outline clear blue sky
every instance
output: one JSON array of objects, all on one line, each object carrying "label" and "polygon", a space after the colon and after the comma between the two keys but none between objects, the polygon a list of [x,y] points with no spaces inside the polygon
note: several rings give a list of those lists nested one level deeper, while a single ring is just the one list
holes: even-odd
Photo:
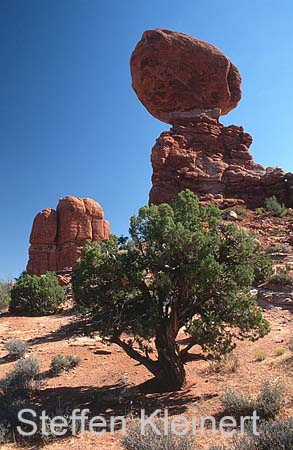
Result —
[{"label": "clear blue sky", "polygon": [[94,198],[101,203],[110,222],[112,231],[117,234],[127,234],[130,215],[136,212],[139,206],[147,203],[151,177],[150,152],[155,140],[167,126],[148,114],[131,89],[129,62],[131,53],[144,30],[158,27],[174,29],[213,43],[228,55],[239,68],[243,78],[243,98],[237,109],[223,118],[223,123],[243,125],[254,137],[252,152],[257,161],[266,165],[282,166],[288,171],[293,171],[292,145],[293,96],[292,92],[293,74],[293,0],[221,0],[106,0],[0,0],[0,149],[1,155],[0,276],[16,276],[26,267],[29,235],[35,213],[47,207],[55,207],[59,198],[68,195]]}]

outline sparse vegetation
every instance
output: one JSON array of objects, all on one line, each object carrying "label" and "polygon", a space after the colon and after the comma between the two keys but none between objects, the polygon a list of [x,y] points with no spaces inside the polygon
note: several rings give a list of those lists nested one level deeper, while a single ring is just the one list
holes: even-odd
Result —
[{"label": "sparse vegetation", "polygon": [[226,355],[222,359],[210,362],[209,367],[208,365],[207,373],[236,373],[240,365],[239,359],[237,355],[233,353]]},{"label": "sparse vegetation", "polygon": [[283,355],[285,353],[285,349],[283,348],[277,348],[275,351],[275,355],[278,357]]},{"label": "sparse vegetation", "polygon": [[62,372],[67,371],[76,367],[80,364],[81,360],[78,356],[70,355],[63,356],[63,355],[58,354],[52,358],[50,368],[51,373],[53,376],[57,376],[61,374]]},{"label": "sparse vegetation", "polygon": [[268,355],[267,356],[267,352],[263,351],[258,351],[256,354],[256,360],[257,362],[261,362],[265,360],[266,359]]},{"label": "sparse vegetation", "polygon": [[275,217],[281,218],[285,216],[287,211],[287,210],[284,205],[280,204],[280,203],[275,196],[274,196],[267,198],[265,201],[265,208],[268,212],[272,213]]},{"label": "sparse vegetation", "polygon": [[8,281],[0,280],[0,312],[6,307],[9,305],[11,298],[10,294],[11,290],[11,283]]},{"label": "sparse vegetation", "polygon": [[256,208],[255,211],[256,214],[259,215],[263,214],[265,211],[265,209],[261,207],[262,208]]},{"label": "sparse vegetation", "polygon": [[36,378],[39,373],[40,364],[38,358],[30,357],[25,359],[20,359],[16,364],[12,371],[7,374],[0,382],[0,391],[4,397],[6,396],[19,397],[26,396],[31,393],[35,386]]},{"label": "sparse vegetation", "polygon": [[170,431],[165,436],[163,424],[157,421],[156,426],[160,434],[159,436],[151,427],[147,427],[144,436],[141,432],[141,428],[140,424],[134,425],[129,428],[126,436],[122,438],[122,445],[125,450],[191,450],[195,449],[195,438],[190,434],[183,436],[177,436]]},{"label": "sparse vegetation", "polygon": [[26,342],[20,339],[12,338],[14,339],[11,339],[5,343],[5,348],[8,352],[9,355],[16,358],[22,358],[24,357],[27,350],[28,346]]},{"label": "sparse vegetation", "polygon": [[272,245],[267,248],[267,252],[270,254],[275,253],[282,253],[287,254],[291,253],[291,249],[289,245],[285,243],[277,243],[273,245]]},{"label": "sparse vegetation", "polygon": [[283,398],[284,390],[281,385],[274,386],[268,382],[264,382],[261,388],[259,395],[255,398],[245,395],[237,393],[231,390],[224,392],[221,398],[222,407],[227,414],[239,421],[240,417],[252,416],[254,411],[256,411],[261,420],[269,420],[274,419],[280,411],[283,405]]},{"label": "sparse vegetation", "polygon": [[11,291],[11,299],[9,311],[14,314],[30,315],[35,316],[46,315],[56,313],[65,299],[64,289],[59,284],[57,278],[53,273],[48,272],[47,274],[40,276],[25,274],[18,279]]},{"label": "sparse vegetation", "polygon": [[[119,239],[113,236],[102,244],[93,243],[86,247],[73,278],[73,290],[77,309],[88,317],[90,315],[102,337],[118,345],[131,357],[146,367],[157,379],[166,390],[179,390],[185,381],[184,363],[188,361],[189,351],[196,344],[218,356],[226,354],[235,349],[235,339],[249,339],[253,341],[268,334],[269,326],[250,291],[253,284],[257,284],[266,278],[271,271],[271,261],[254,238],[232,224],[227,225],[224,230],[220,227],[221,213],[214,204],[202,208],[195,195],[187,190],[180,193],[170,204],[152,205],[141,208],[138,215],[131,218],[130,232],[131,240]],[[179,349],[175,341],[179,331],[184,325],[190,336],[189,344]],[[150,351],[152,337],[156,347],[158,358],[154,359]],[[132,339],[123,340],[123,332],[131,335]]]},{"label": "sparse vegetation", "polygon": [[264,422],[258,428],[259,435],[255,435],[249,431],[235,441],[229,448],[225,446],[212,446],[209,450],[292,450],[293,434],[293,418],[289,418],[283,420]]},{"label": "sparse vegetation", "polygon": [[289,266],[284,266],[286,267],[277,267],[274,274],[273,275],[269,277],[269,283],[270,283],[274,285],[281,286],[287,285],[292,286],[293,284],[293,277],[291,274],[291,270]]}]

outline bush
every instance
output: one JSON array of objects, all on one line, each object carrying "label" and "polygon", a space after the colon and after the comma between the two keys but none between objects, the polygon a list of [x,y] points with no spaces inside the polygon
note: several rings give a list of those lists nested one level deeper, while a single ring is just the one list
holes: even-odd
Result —
[{"label": "bush", "polygon": [[164,435],[164,427],[162,423],[158,422],[156,426],[160,432],[161,435],[157,435],[151,427],[146,428],[144,436],[141,434],[141,425],[134,425],[130,427],[126,436],[122,438],[122,445],[125,450],[193,450],[195,447],[195,441],[191,434],[188,434],[184,436],[177,436],[173,434],[169,431],[167,436]]},{"label": "bush", "polygon": [[252,416],[254,411],[256,411],[261,420],[269,420],[274,419],[281,409],[283,404],[283,395],[284,391],[282,386],[279,385],[273,386],[268,382],[264,382],[261,388],[259,395],[255,398],[245,395],[239,394],[231,390],[225,392],[221,397],[221,402],[225,412],[239,421],[240,417]]},{"label": "bush", "polygon": [[271,253],[269,254],[276,253],[283,253],[287,254],[291,253],[291,249],[289,244],[285,243],[277,243],[277,244],[269,246],[267,249],[267,253]]},{"label": "bush", "polygon": [[[292,449],[293,435],[293,417],[285,420],[264,422],[258,428],[259,435],[255,435],[251,432],[249,432],[238,439],[229,450],[290,450]],[[221,450],[228,450],[226,447],[222,447]],[[216,450],[217,446],[209,450]]]},{"label": "bush", "polygon": [[28,346],[26,342],[20,339],[16,339],[14,338],[12,339],[11,339],[5,343],[5,348],[8,352],[10,356],[17,358],[23,358],[27,350]]},{"label": "bush", "polygon": [[11,299],[10,295],[11,287],[11,283],[7,281],[0,280],[0,311],[9,305],[10,299]]},{"label": "bush", "polygon": [[265,211],[265,209],[263,208],[256,208],[255,211],[256,214],[259,215],[263,214]]},{"label": "bush", "polygon": [[277,356],[281,356],[285,353],[285,349],[283,348],[277,348],[275,351],[275,355]]},{"label": "bush", "polygon": [[240,365],[239,359],[237,355],[236,355],[232,353],[227,355],[226,355],[219,361],[212,361],[209,365],[207,372],[208,373],[236,373]]},{"label": "bush", "polygon": [[293,278],[290,271],[290,267],[288,266],[284,266],[286,267],[278,267],[273,275],[269,278],[269,282],[274,285],[281,285],[279,286],[287,285],[292,286],[293,284]]},{"label": "bush", "polygon": [[47,274],[40,276],[26,274],[18,279],[18,280],[11,290],[11,301],[9,310],[11,313],[35,316],[53,314],[57,312],[65,297],[64,289],[59,284],[56,276],[52,273],[48,272]]},{"label": "bush", "polygon": [[261,362],[265,360],[267,357],[267,352],[263,351],[258,351],[256,354],[256,360],[257,362]]},{"label": "bush", "polygon": [[2,396],[6,396],[19,397],[28,395],[34,389],[35,385],[36,379],[39,373],[39,359],[32,357],[28,358],[19,360],[12,371],[7,374],[0,382],[0,389],[2,393]]},{"label": "bush", "polygon": [[59,354],[52,358],[50,368],[52,375],[56,376],[60,374],[64,371],[67,371],[78,366],[79,365],[81,361],[79,357],[78,356],[68,355],[64,356]]},{"label": "bush", "polygon": [[276,217],[280,217],[279,218],[283,217],[286,213],[287,211],[284,205],[280,204],[275,196],[273,196],[271,197],[266,199],[265,202],[265,209],[270,212]]}]

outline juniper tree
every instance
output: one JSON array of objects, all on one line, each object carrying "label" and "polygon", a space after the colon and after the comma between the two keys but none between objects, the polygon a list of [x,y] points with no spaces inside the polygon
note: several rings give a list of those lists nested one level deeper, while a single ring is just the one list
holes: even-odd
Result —
[{"label": "juniper tree", "polygon": [[[179,390],[185,382],[185,365],[191,358],[190,348],[198,344],[206,351],[219,355],[228,353],[234,348],[236,339],[246,339],[255,340],[265,335],[269,330],[269,326],[251,293],[251,287],[265,279],[271,269],[270,261],[256,240],[234,225],[222,226],[220,210],[213,204],[201,208],[196,196],[190,190],[182,191],[170,204],[143,206],[137,215],[130,218],[130,239],[119,239],[115,236],[102,243],[91,243],[85,249],[73,278],[73,290],[77,308],[84,314],[91,316],[102,337],[118,345],[132,358],[145,366],[158,380],[166,390]],[[183,328],[189,336],[183,347],[176,341],[179,331]]]}]

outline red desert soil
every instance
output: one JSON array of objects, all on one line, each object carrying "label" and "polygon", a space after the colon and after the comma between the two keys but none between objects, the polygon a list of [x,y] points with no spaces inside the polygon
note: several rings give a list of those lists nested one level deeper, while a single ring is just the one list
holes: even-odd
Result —
[{"label": "red desert soil", "polygon": [[[91,338],[79,334],[77,318],[69,313],[49,317],[29,318],[4,315],[0,318],[0,358],[5,356],[4,344],[6,340],[16,336],[30,342],[30,354],[40,359],[42,372],[47,372],[52,357],[58,353],[79,355],[82,361],[79,367],[70,372],[54,378],[47,377],[39,395],[47,409],[61,404],[64,409],[89,408],[94,415],[134,415],[142,406],[151,412],[155,409],[168,407],[171,414],[184,414],[189,417],[193,415],[199,416],[218,415],[221,411],[219,394],[229,387],[244,393],[257,394],[263,380],[284,383],[286,390],[286,403],[281,416],[292,416],[292,354],[288,347],[292,331],[292,314],[288,311],[275,308],[264,312],[271,324],[272,330],[268,336],[254,343],[240,342],[235,352],[239,359],[240,366],[236,373],[214,372],[209,371],[211,363],[207,361],[195,361],[187,364],[187,384],[180,393],[158,394],[140,392],[140,385],[151,378],[148,372],[129,358],[115,345],[107,346],[102,343],[97,335]],[[82,436],[60,440],[44,446],[44,450],[71,449],[75,450],[84,449],[115,450],[121,449],[119,431],[113,436],[106,434],[101,437],[92,436],[88,433]],[[219,435],[213,436],[208,430],[206,435],[197,437],[198,449],[207,449],[214,443],[218,443],[221,439]],[[0,378],[12,368],[14,363],[0,364]],[[259,350],[267,353],[267,358],[261,362],[256,362],[256,355]],[[276,356],[276,351],[279,347],[285,349],[283,356]],[[12,449],[17,447],[7,444],[3,449]]]}]

